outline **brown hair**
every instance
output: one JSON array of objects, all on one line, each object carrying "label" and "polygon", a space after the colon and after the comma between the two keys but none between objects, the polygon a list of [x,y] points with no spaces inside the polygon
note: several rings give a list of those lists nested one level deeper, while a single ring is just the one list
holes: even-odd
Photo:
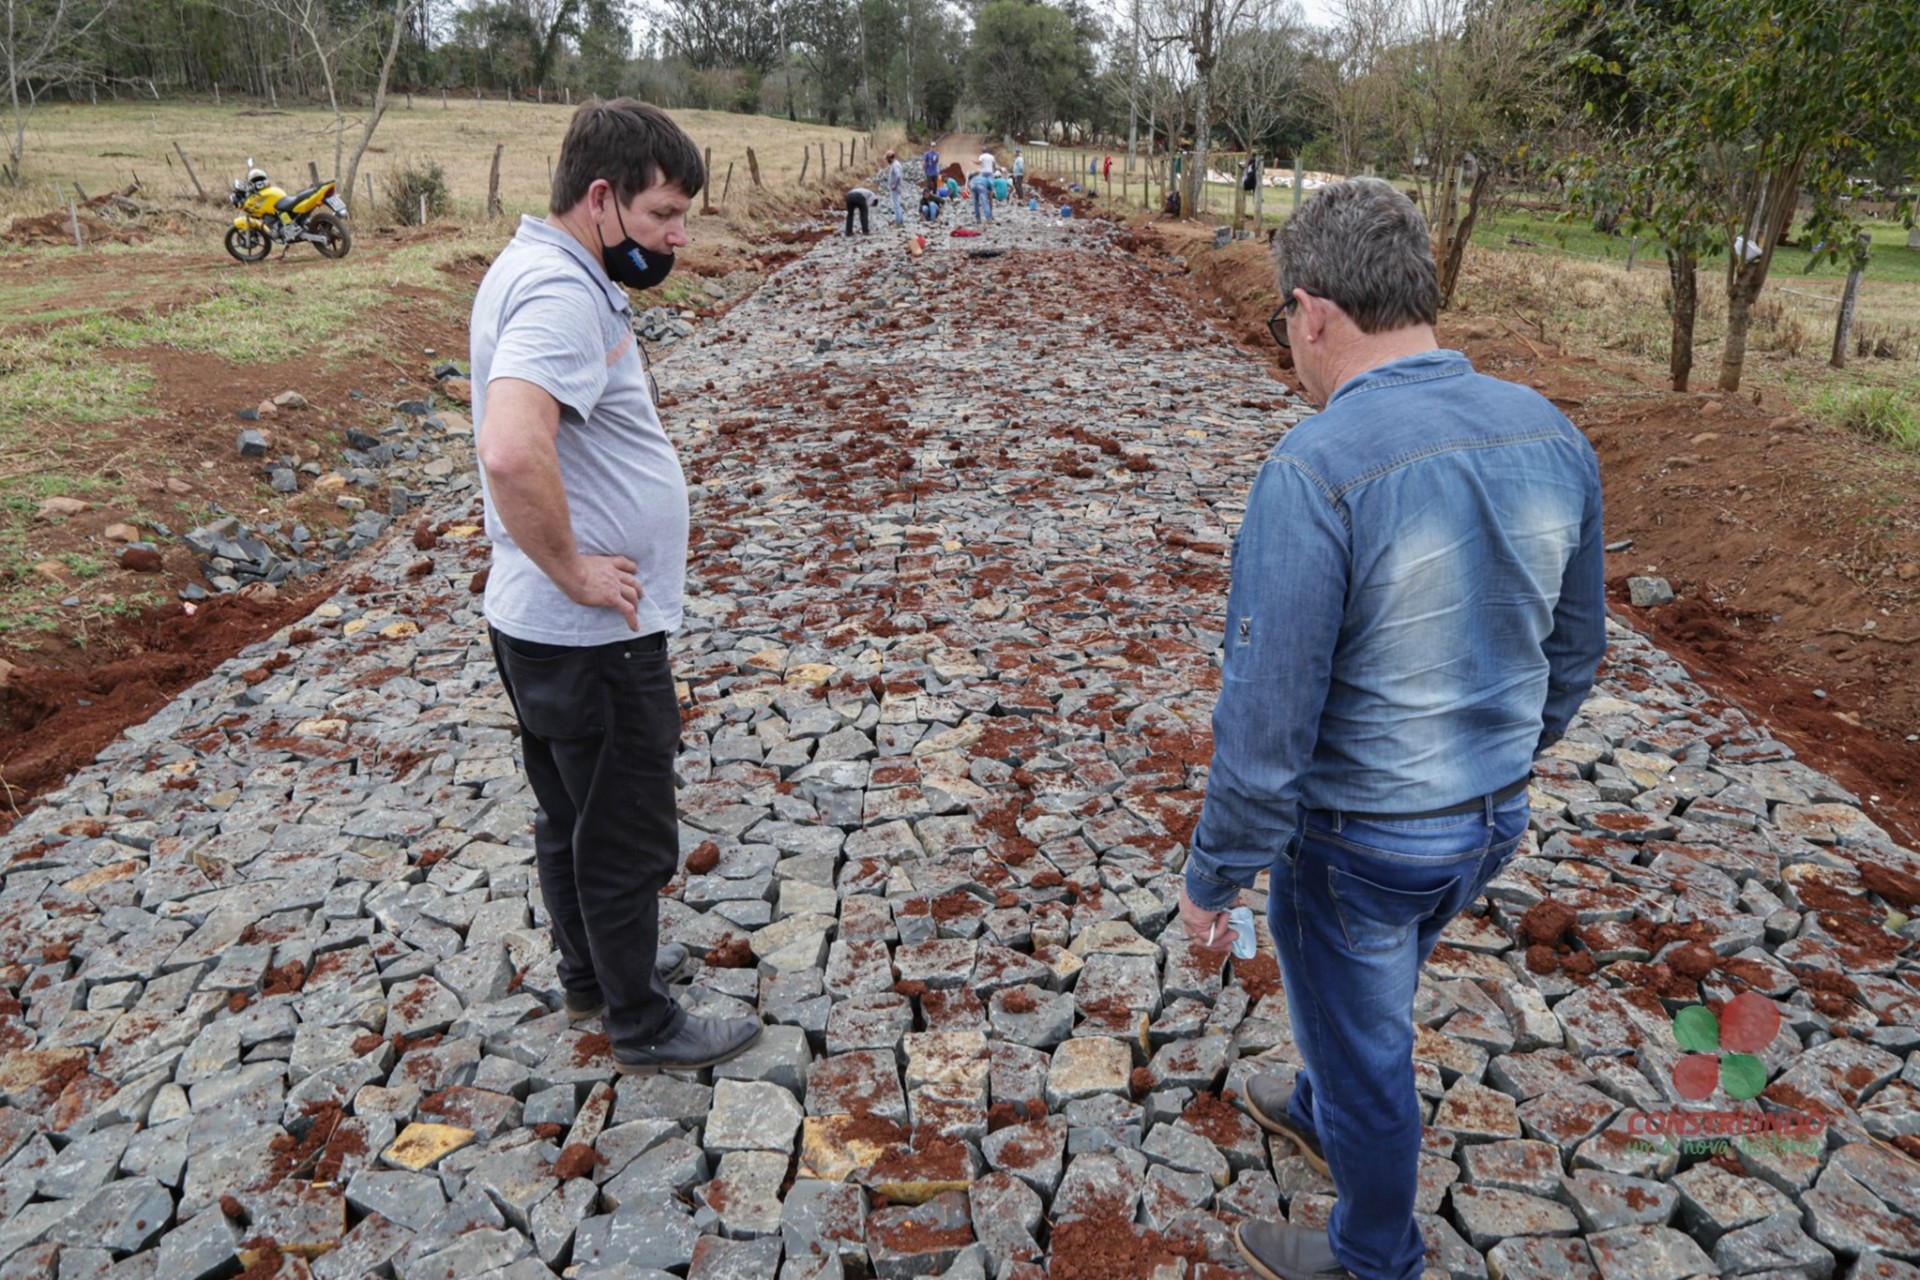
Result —
[{"label": "brown hair", "polygon": [[563,214],[581,202],[595,179],[605,179],[613,186],[617,199],[623,202],[665,180],[690,198],[700,193],[706,178],[703,161],[691,138],[662,109],[630,97],[589,102],[577,109],[563,141],[550,192],[549,213]]}]

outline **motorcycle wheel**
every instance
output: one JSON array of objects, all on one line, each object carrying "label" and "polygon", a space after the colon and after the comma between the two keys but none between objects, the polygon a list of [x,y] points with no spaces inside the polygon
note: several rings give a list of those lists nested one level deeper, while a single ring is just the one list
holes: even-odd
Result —
[{"label": "motorcycle wheel", "polygon": [[247,263],[258,262],[269,256],[272,250],[272,241],[265,233],[257,229],[233,227],[226,232],[225,246],[230,255],[239,261]]},{"label": "motorcycle wheel", "polygon": [[308,230],[325,238],[315,246],[323,256],[334,259],[344,258],[351,248],[351,236],[345,224],[330,213],[320,212],[312,215],[308,221]]}]

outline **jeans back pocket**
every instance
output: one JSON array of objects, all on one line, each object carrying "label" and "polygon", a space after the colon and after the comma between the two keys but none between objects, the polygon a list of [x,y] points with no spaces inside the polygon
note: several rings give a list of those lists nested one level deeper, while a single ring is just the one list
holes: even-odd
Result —
[{"label": "jeans back pocket", "polygon": [[1457,875],[1432,888],[1416,890],[1385,886],[1339,867],[1329,867],[1329,895],[1351,951],[1361,954],[1376,954],[1395,950],[1409,942],[1418,926],[1433,916],[1458,888],[1461,880]]}]

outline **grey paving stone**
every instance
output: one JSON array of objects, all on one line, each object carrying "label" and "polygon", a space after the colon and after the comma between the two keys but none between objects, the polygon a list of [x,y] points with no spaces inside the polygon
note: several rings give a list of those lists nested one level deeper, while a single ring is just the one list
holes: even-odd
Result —
[{"label": "grey paving stone", "polygon": [[1794,1272],[1808,1276],[1813,1280],[1825,1280],[1834,1274],[1836,1262],[1832,1252],[1813,1241],[1804,1230],[1798,1213],[1788,1211],[1730,1231],[1713,1246],[1713,1261],[1723,1274],[1750,1274],[1771,1270]]},{"label": "grey paving stone", "polygon": [[1591,1236],[1587,1243],[1603,1280],[1679,1280],[1698,1274],[1711,1274],[1715,1264],[1688,1236],[1671,1227],[1650,1224],[1623,1227]]}]

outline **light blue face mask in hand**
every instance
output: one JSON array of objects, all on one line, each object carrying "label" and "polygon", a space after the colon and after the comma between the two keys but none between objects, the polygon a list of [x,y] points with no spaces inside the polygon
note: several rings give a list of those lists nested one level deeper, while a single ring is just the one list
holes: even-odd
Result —
[{"label": "light blue face mask in hand", "polygon": [[[1251,907],[1240,906],[1228,911],[1228,923],[1233,935],[1231,949],[1234,956],[1242,960],[1251,960],[1256,954],[1257,940]],[[1210,932],[1207,945],[1212,948],[1216,937]]]}]

